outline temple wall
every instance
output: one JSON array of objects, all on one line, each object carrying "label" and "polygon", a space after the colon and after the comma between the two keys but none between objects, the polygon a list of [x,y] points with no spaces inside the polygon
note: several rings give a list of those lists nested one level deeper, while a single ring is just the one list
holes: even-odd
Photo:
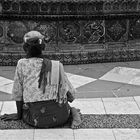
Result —
[{"label": "temple wall", "polygon": [[93,0],[89,1],[85,0],[81,0],[73,1],[75,0],[63,1],[52,0],[46,1],[40,0],[2,0],[0,3],[0,65],[16,65],[17,61],[21,58],[25,56],[22,47],[23,41],[23,37],[25,33],[31,30],[37,30],[41,32],[45,37],[46,46],[44,54],[47,58],[59,60],[65,64],[78,64],[100,62],[124,61],[135,60],[140,60],[140,1],[136,0],[97,0],[99,1]]}]

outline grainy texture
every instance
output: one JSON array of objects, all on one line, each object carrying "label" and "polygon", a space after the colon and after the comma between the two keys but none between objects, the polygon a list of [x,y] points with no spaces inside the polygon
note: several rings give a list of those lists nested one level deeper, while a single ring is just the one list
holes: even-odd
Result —
[{"label": "grainy texture", "polygon": [[[116,115],[112,114],[106,115],[99,115],[87,114],[83,114],[85,115],[81,115],[82,121],[82,125],[81,123],[80,128],[140,128],[140,115],[128,115],[130,114],[122,115]],[[0,120],[0,129],[34,129],[34,128],[26,124],[22,121],[9,121],[5,122]],[[70,119],[69,122],[61,128],[70,128]]]}]

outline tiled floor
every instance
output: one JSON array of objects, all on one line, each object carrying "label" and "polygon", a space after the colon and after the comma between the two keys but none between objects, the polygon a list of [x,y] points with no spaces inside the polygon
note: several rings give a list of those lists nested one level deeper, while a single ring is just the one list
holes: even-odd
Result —
[{"label": "tiled floor", "polygon": [[140,69],[131,68],[125,67],[116,67],[104,75],[99,79],[104,80],[117,82],[131,84],[136,85],[140,85]]},{"label": "tiled floor", "polygon": [[[139,95],[140,87],[140,67],[136,68],[139,66],[140,62],[136,62],[136,64],[127,62],[129,63],[112,63],[112,65],[108,64],[95,64],[94,66],[89,64],[84,67],[84,65],[78,66],[73,66],[76,68],[72,70],[72,67],[68,66],[67,76],[72,83],[77,89],[79,95],[82,94],[82,98],[77,99],[70,105],[81,109],[80,110],[84,114],[140,114],[140,93]],[[31,129],[29,130],[25,129],[23,130],[0,130],[0,140],[60,140],[119,140],[140,140],[140,129],[79,129],[75,130],[69,129]],[[5,72],[4,74],[0,76],[1,83],[0,84],[0,91],[4,92],[7,94],[11,95],[13,81],[8,78],[3,78],[7,76]],[[0,101],[0,114],[9,113],[16,113],[16,106],[14,101]],[[125,97],[121,96],[125,94]],[[4,67],[3,70],[4,73]]]},{"label": "tiled floor", "polygon": [[30,130],[26,129],[27,130],[0,130],[0,139],[3,140],[139,140],[140,138],[140,130],[138,129],[79,129],[75,130],[69,129],[35,129]]}]

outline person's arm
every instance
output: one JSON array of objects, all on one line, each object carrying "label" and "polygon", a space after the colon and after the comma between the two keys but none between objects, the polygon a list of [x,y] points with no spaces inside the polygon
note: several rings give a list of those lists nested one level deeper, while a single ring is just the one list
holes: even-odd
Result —
[{"label": "person's arm", "polygon": [[17,111],[17,113],[9,114],[5,114],[1,116],[0,115],[0,119],[4,121],[17,120],[21,120],[22,118],[22,109],[23,101],[16,101]]},{"label": "person's arm", "polygon": [[71,83],[68,78],[66,74],[65,73],[64,68],[61,62],[60,64],[60,72],[61,82],[63,86],[63,88],[67,94],[67,99],[70,103],[71,102],[75,99],[76,90]]},{"label": "person's arm", "polygon": [[16,101],[17,111],[17,117],[18,119],[22,119],[22,111],[23,101]]}]

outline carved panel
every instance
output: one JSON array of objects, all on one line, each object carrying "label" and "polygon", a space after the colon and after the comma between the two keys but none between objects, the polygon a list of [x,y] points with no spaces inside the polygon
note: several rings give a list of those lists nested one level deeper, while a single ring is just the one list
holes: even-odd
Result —
[{"label": "carved panel", "polygon": [[1,5],[2,12],[7,13],[15,12],[21,14],[31,14],[29,15],[35,14],[33,15],[40,14],[38,15],[42,14],[47,15],[45,14],[51,15],[55,15],[60,16],[61,14],[64,15],[77,15],[87,14],[88,17],[88,13],[89,14],[93,15],[97,13],[108,12],[112,13],[113,12],[117,12],[121,13],[124,12],[139,11],[139,7],[140,3],[138,0],[113,0],[109,1],[101,0],[90,0],[92,1],[87,0],[81,1],[83,0],[78,1],[68,0],[70,1],[64,0],[57,1],[55,0],[51,0],[47,1],[43,0],[28,0],[30,1],[22,0],[13,0],[15,1],[9,0],[2,0]]},{"label": "carved panel", "polygon": [[0,50],[3,50],[4,45],[5,47],[5,43],[4,30],[4,22],[1,21],[0,24]]},{"label": "carved panel", "polygon": [[45,50],[48,51],[56,51],[58,49],[57,46],[57,41],[56,43],[57,39],[57,29],[56,22],[52,22],[43,21],[39,22],[38,22],[34,24],[35,27],[31,30],[36,30],[40,32],[46,37],[44,39],[45,43],[45,47],[46,45]]},{"label": "carved panel", "polygon": [[86,21],[83,26],[82,29],[83,29],[83,33],[82,35],[83,37],[81,41],[83,42],[81,43],[86,43],[91,44],[103,42],[104,37],[105,33],[104,21],[102,20],[95,20],[91,21]]},{"label": "carved panel", "polygon": [[129,27],[129,40],[138,39],[136,40],[140,39],[140,19],[132,19],[134,20],[130,20]]},{"label": "carved panel", "polygon": [[55,41],[56,39],[56,34],[57,30],[56,27],[56,23],[54,22],[42,22],[38,23],[38,25],[33,29],[36,30],[37,30],[41,32],[45,37],[45,39],[44,39],[46,43]]},{"label": "carved panel", "polygon": [[78,22],[74,21],[75,22],[71,21],[63,21],[65,22],[60,22],[60,24],[58,28],[59,28],[59,36],[60,40],[64,43],[76,43],[78,40],[78,38],[80,34],[80,27]]},{"label": "carved panel", "polygon": [[105,22],[106,36],[106,42],[111,42],[126,41],[127,39],[127,20],[123,19],[125,20],[106,20]]},{"label": "carved panel", "polygon": [[12,5],[12,12],[14,13],[18,13],[20,9],[20,4],[17,2],[13,2]]},{"label": "carved panel", "polygon": [[9,22],[9,24],[7,28],[7,37],[8,37],[15,43],[19,44],[23,43],[23,37],[26,32],[27,32],[27,28],[23,22],[19,21],[15,21],[13,22]]}]

